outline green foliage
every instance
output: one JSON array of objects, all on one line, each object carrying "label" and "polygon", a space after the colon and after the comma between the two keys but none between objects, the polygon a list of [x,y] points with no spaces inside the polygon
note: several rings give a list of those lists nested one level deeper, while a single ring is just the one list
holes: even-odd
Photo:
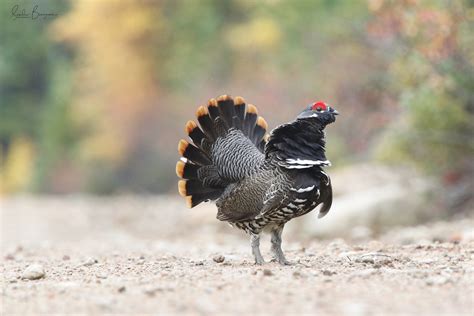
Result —
[{"label": "green foliage", "polygon": [[383,142],[378,149],[378,156],[384,160],[394,163],[412,162],[432,174],[441,175],[446,172],[453,171],[465,168],[470,159],[474,154],[474,141],[471,136],[473,131],[472,126],[473,119],[472,114],[468,113],[463,103],[449,95],[434,92],[428,88],[423,88],[405,99],[402,117],[387,131]]},{"label": "green foliage", "polygon": [[[472,44],[472,32],[465,31],[474,24],[471,17],[461,17],[468,11],[463,6],[463,2],[458,1],[451,4],[441,2],[432,4],[429,8],[404,6],[401,10],[420,17],[410,22],[400,19],[400,29],[397,38],[399,44],[408,45],[414,49],[394,53],[391,69],[393,80],[392,88],[398,95],[402,107],[398,119],[393,122],[385,134],[377,150],[378,158],[396,163],[413,163],[429,173],[438,176],[445,176],[451,174],[461,174],[468,177],[473,174],[472,163],[474,156],[474,100],[472,92],[474,88],[474,66],[471,57],[474,51]],[[402,31],[411,28],[419,31]],[[408,22],[410,28],[404,26]],[[394,8],[385,8],[389,11]]]},{"label": "green foliage", "polygon": [[[11,16],[12,9],[15,5],[19,5],[19,11],[31,12],[36,4],[40,12],[50,12],[60,14],[67,10],[67,3],[63,1],[47,0],[39,3],[28,2],[4,1],[0,2],[0,13],[3,17],[0,29],[0,142],[3,148],[3,155],[9,154],[12,143],[17,139],[25,139],[36,146],[35,155],[29,156],[40,162],[40,169],[36,168],[32,174],[24,175],[27,179],[26,184],[22,189],[30,186],[33,178],[40,179],[37,186],[46,186],[47,181],[45,176],[40,175],[50,173],[55,167],[55,161],[64,154],[64,149],[68,147],[73,136],[66,118],[68,114],[69,96],[65,95],[65,91],[69,91],[67,73],[71,60],[68,53],[50,41],[48,34],[48,27],[52,20],[48,19],[15,19]],[[62,79],[57,78],[58,71],[63,73]],[[25,165],[31,165],[34,161],[25,161]]]}]

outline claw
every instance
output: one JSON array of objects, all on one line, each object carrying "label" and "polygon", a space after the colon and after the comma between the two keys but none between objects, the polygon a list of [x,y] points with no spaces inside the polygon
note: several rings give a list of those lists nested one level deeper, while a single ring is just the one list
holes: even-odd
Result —
[{"label": "claw", "polygon": [[289,261],[283,256],[284,257],[278,257],[276,254],[275,257],[270,261],[273,262],[277,262],[281,265],[285,265],[288,266],[293,265],[293,263]]},{"label": "claw", "polygon": [[282,265],[290,266],[294,264],[293,263],[285,259],[283,260],[279,260],[278,262]]},{"label": "claw", "polygon": [[255,258],[255,265],[261,265],[265,264],[265,260],[264,262],[263,258],[259,259]]}]

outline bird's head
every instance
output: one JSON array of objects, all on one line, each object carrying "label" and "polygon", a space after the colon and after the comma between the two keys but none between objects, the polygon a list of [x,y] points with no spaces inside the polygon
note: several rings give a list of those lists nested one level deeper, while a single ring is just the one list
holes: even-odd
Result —
[{"label": "bird's head", "polygon": [[335,109],[331,107],[326,103],[322,101],[318,101],[309,105],[297,116],[297,120],[318,120],[321,124],[326,125],[331,123],[336,120],[335,116],[339,114]]}]

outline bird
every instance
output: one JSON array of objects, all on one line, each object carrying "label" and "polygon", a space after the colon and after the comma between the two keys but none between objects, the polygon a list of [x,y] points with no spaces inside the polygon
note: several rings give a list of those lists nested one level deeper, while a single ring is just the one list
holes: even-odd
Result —
[{"label": "bird", "polygon": [[318,218],[325,216],[331,208],[333,196],[330,176],[322,169],[331,165],[325,154],[325,127],[336,120],[337,111],[325,102],[319,101],[307,105],[294,120],[280,125],[267,133],[268,125],[253,104],[247,104],[244,98],[222,95],[208,101],[207,105],[200,105],[196,112],[197,122],[190,120],[185,124],[185,131],[190,140],[181,139],[178,144],[178,151],[181,156],[176,165],[176,173],[179,178],[178,185],[179,194],[185,198],[187,207],[192,208],[203,202],[214,201],[217,207],[217,219],[246,232],[250,237],[250,245],[256,264],[260,265],[265,263],[260,250],[260,237],[263,232],[271,234],[271,243],[272,261],[285,265],[291,264],[286,258],[282,249],[282,234],[285,224],[292,219],[306,214],[320,205]]}]

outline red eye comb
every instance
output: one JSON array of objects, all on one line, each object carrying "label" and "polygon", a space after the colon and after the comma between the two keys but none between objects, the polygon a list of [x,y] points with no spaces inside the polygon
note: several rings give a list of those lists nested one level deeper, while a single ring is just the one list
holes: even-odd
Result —
[{"label": "red eye comb", "polygon": [[313,110],[325,110],[323,111],[327,110],[328,107],[327,104],[322,101],[318,101],[314,103],[313,104],[311,108]]}]

